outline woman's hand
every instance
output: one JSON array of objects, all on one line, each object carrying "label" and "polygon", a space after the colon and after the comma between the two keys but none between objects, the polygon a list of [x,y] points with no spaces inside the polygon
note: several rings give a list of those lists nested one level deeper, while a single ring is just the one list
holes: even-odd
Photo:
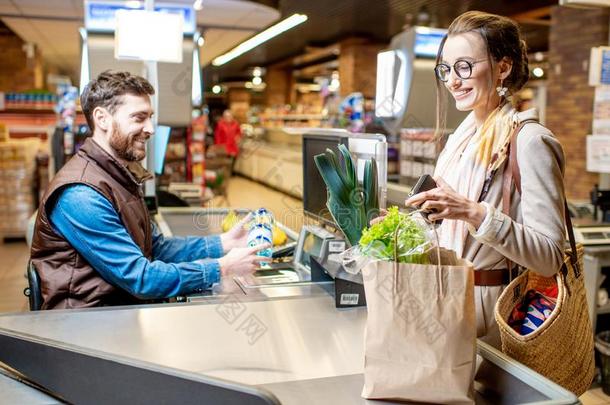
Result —
[{"label": "woman's hand", "polygon": [[372,219],[371,220],[369,226],[371,226],[377,223],[382,221],[386,216],[388,212],[386,209],[380,209],[379,212],[378,216]]},{"label": "woman's hand", "polygon": [[441,219],[453,219],[466,221],[477,230],[486,216],[486,210],[484,206],[461,195],[455,192],[442,178],[438,177],[434,179],[439,187],[415,195],[404,202],[408,206],[413,206],[418,207],[423,210],[431,212],[427,217],[432,222]]}]

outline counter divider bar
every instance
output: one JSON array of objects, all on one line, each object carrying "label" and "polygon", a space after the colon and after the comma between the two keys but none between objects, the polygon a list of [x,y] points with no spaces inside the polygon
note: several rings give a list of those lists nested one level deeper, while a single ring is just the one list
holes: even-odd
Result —
[{"label": "counter divider bar", "polygon": [[69,346],[23,334],[19,334],[0,328],[0,361],[68,403],[112,404],[154,404],[168,403],[197,404],[206,403],[234,405],[252,404],[257,405],[276,405],[280,403],[275,396],[265,389],[208,377],[147,363],[134,361],[116,356],[110,356],[80,348]]}]

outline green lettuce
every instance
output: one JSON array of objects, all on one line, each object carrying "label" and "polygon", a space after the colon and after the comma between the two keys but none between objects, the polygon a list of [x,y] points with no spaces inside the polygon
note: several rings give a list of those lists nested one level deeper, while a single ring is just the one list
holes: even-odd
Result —
[{"label": "green lettuce", "polygon": [[[428,245],[425,231],[414,219],[407,215],[399,212],[398,207],[394,206],[388,209],[388,212],[384,219],[363,230],[359,243],[363,253],[368,256],[379,259],[384,260],[394,261],[397,253],[397,262],[404,263],[426,264],[429,262],[426,250]],[[395,230],[400,227],[397,235]]]}]

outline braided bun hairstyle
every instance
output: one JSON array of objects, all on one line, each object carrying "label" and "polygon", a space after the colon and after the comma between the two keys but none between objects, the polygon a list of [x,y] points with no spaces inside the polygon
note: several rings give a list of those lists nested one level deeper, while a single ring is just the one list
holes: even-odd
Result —
[{"label": "braided bun hairstyle", "polygon": [[[480,34],[486,45],[489,56],[492,62],[496,63],[506,57],[512,62],[512,69],[510,75],[505,79],[504,84],[513,93],[521,89],[529,77],[529,73],[526,43],[523,39],[518,25],[512,20],[506,17],[477,11],[469,11],[458,16],[451,24],[448,29],[447,37],[470,32],[476,32]],[[436,58],[441,59],[443,49],[441,47]]]},{"label": "braided bun hairstyle", "polygon": [[[527,52],[527,47],[517,23],[506,17],[478,11],[468,11],[457,17],[449,26],[447,34],[442,41],[437,54],[436,63],[440,63],[446,38],[456,35],[471,32],[479,33],[485,43],[489,60],[492,65],[507,57],[512,63],[512,68],[510,74],[503,82],[503,86],[507,87],[511,95],[517,92],[526,84],[529,78],[529,70]],[[445,129],[446,105],[447,101],[442,82],[437,79],[437,137]]]}]

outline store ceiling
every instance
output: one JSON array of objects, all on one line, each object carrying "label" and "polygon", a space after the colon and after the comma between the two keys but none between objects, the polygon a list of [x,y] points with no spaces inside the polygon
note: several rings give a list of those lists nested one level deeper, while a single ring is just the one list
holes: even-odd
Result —
[{"label": "store ceiling", "polygon": [[[454,17],[464,11],[476,9],[511,16],[520,21],[532,51],[545,50],[548,46],[548,35],[550,20],[550,6],[558,4],[556,0],[467,0],[463,1],[451,0],[271,0],[203,0],[203,10],[198,13],[197,21],[204,34],[206,41],[201,53],[201,61],[204,66],[215,57],[278,20],[296,13],[304,13],[310,18],[305,23],[275,38],[221,67],[206,66],[204,73],[209,85],[216,81],[244,78],[248,76],[253,66],[266,66],[313,49],[329,45],[349,36],[359,36],[383,43],[388,43],[391,37],[401,31],[407,14],[416,15],[424,5],[440,26],[447,26]],[[79,61],[79,43],[78,28],[83,25],[83,0],[0,0],[0,17],[7,26],[26,41],[37,44],[46,62],[61,73],[68,74],[74,78],[78,77]],[[165,2],[189,3],[193,0],[165,0]]]},{"label": "store ceiling", "polygon": [[[73,79],[77,78],[80,65],[80,43],[78,28],[83,26],[83,0],[0,0],[0,19],[14,32],[27,42],[33,42],[39,47],[46,62],[61,73],[70,75]],[[278,9],[265,4],[270,1],[222,0],[203,0],[203,10],[197,14],[197,25],[206,32],[206,42],[201,49],[201,61],[204,66],[215,57],[223,53],[247,38],[279,19],[280,15]],[[162,0],[166,3],[181,3],[192,4],[193,0]]]},{"label": "store ceiling", "polygon": [[203,74],[215,80],[234,80],[247,74],[252,66],[264,66],[300,54],[308,47],[325,46],[348,36],[360,36],[384,43],[389,43],[391,37],[401,31],[405,22],[405,15],[410,14],[415,16],[424,5],[440,27],[447,27],[456,16],[467,10],[480,10],[513,17],[520,22],[531,51],[543,51],[547,49],[551,6],[556,5],[558,1],[542,0],[467,0],[463,1],[449,0],[340,0],[327,1],[279,0],[279,10],[283,18],[296,13],[303,13],[309,17],[306,22],[288,31],[221,67],[208,66]]}]

